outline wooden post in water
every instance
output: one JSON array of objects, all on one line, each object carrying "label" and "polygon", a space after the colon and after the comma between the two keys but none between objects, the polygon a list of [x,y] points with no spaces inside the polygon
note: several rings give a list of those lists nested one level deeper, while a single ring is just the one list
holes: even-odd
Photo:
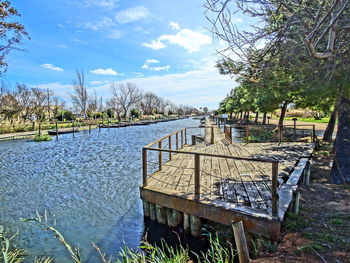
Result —
[{"label": "wooden post in water", "polygon": [[180,133],[176,132],[176,150],[179,150],[179,134]]},{"label": "wooden post in water", "polygon": [[144,215],[146,217],[150,217],[150,203],[146,201],[143,201],[143,205]]},{"label": "wooden post in water", "polygon": [[[168,143],[169,145],[168,146],[170,150],[172,149],[172,145],[171,134],[168,138]],[[169,154],[169,161],[173,160],[172,159],[172,153],[171,152],[167,153]]]},{"label": "wooden post in water", "polygon": [[201,222],[201,218],[196,216],[191,215],[190,218],[190,223],[191,235],[195,237],[200,237],[201,233],[201,226],[202,226]]},{"label": "wooden post in water", "polygon": [[56,129],[56,140],[58,140],[58,122],[56,119],[56,125],[55,123]]},{"label": "wooden post in water", "polygon": [[[158,154],[159,169],[160,171],[162,168],[162,151],[159,151]],[[158,148],[161,149],[162,149],[162,141],[161,139],[158,143]]]},{"label": "wooden post in water", "polygon": [[246,238],[242,221],[239,221],[241,222],[235,223],[232,226],[233,229],[235,242],[237,249],[239,259],[239,263],[249,263],[250,261],[249,252],[247,244]]},{"label": "wooden post in water", "polygon": [[143,148],[142,151],[142,163],[143,179],[143,187],[147,186],[147,149]]},{"label": "wooden post in water", "polygon": [[195,154],[194,166],[195,174],[194,180],[195,186],[195,191],[194,196],[195,194],[195,200],[199,200],[200,196],[200,156],[199,154]]},{"label": "wooden post in water", "polygon": [[39,121],[39,136],[41,136],[41,121]]},{"label": "wooden post in water", "polygon": [[150,203],[150,216],[151,220],[155,221],[156,219],[156,211],[155,204],[151,203]]},{"label": "wooden post in water", "polygon": [[89,125],[88,129],[89,127],[89,134],[91,134],[91,120],[89,120],[88,127]]},{"label": "wooden post in water", "polygon": [[74,138],[75,129],[75,125],[73,120],[72,127],[73,136]]},{"label": "wooden post in water", "polygon": [[272,194],[272,215],[273,217],[277,217],[278,215],[278,196],[277,192],[278,184],[278,162],[273,162],[272,165],[272,190],[271,188]]},{"label": "wooden post in water", "polygon": [[33,121],[32,126],[33,133],[35,130],[35,121]]},{"label": "wooden post in water", "polygon": [[214,127],[211,127],[211,136],[210,143],[213,144],[214,144]]}]

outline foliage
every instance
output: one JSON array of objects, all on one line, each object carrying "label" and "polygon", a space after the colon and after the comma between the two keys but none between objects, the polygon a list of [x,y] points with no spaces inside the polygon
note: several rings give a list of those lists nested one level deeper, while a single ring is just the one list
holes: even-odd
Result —
[{"label": "foliage", "polygon": [[18,22],[14,20],[16,16],[20,16],[19,12],[12,6],[10,1],[1,1],[0,4],[0,37],[1,41],[0,48],[0,75],[5,72],[8,66],[5,59],[9,52],[13,49],[18,49],[18,45],[23,41],[23,38],[29,38],[29,36],[23,25]]},{"label": "foliage", "polygon": [[130,111],[130,115],[134,118],[139,118],[140,116],[140,111],[138,109],[134,108]]},{"label": "foliage", "polygon": [[62,109],[61,110],[60,109],[55,117],[58,121],[70,121],[75,119],[75,116],[71,111]]},{"label": "foliage", "polygon": [[40,135],[39,137],[38,133],[34,138],[33,140],[36,142],[49,141],[53,140],[52,139],[52,138],[51,136],[46,134],[47,135]]}]

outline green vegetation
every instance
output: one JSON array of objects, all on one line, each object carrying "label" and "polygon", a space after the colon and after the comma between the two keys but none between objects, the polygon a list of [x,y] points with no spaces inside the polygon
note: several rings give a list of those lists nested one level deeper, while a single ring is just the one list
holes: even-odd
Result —
[{"label": "green vegetation", "polygon": [[38,133],[34,138],[33,140],[36,142],[49,141],[53,140],[52,139],[52,138],[51,136],[46,134],[44,135],[40,135],[39,137]]},{"label": "green vegetation", "polygon": [[[317,120],[313,118],[297,118],[297,123],[300,122],[306,122],[321,123],[328,123],[330,118],[329,117],[325,117],[319,120]],[[289,120],[293,120],[294,117],[287,117],[284,119]]]}]

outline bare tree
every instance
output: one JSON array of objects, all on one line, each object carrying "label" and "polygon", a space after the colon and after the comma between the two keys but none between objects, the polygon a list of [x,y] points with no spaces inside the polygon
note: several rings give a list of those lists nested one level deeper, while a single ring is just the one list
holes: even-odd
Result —
[{"label": "bare tree", "polygon": [[17,84],[16,87],[15,96],[19,104],[19,109],[21,117],[24,121],[24,122],[28,120],[33,112],[33,102],[34,100],[32,91],[24,84]]},{"label": "bare tree", "polygon": [[38,88],[32,88],[31,91],[33,95],[33,112],[37,120],[41,121],[44,120],[45,116],[44,112],[45,112],[47,97],[47,93],[44,91]]},{"label": "bare tree", "polygon": [[85,76],[83,71],[79,71],[77,70],[76,72],[75,79],[72,79],[72,83],[74,91],[74,92],[75,93],[70,95],[73,103],[74,108],[78,110],[86,119],[87,115],[88,97],[85,81]]},{"label": "bare tree", "polygon": [[65,106],[65,101],[61,98],[57,96],[56,96],[54,97],[53,98],[53,107],[52,111],[54,119],[55,118],[57,118],[59,110],[64,108]]},{"label": "bare tree", "polygon": [[90,114],[95,113],[98,109],[99,105],[98,104],[98,100],[96,90],[94,90],[94,95],[89,97],[88,100],[88,106],[87,110],[88,114]]},{"label": "bare tree", "polygon": [[122,107],[123,110],[126,118],[129,113],[129,111],[131,107],[137,105],[141,99],[141,93],[140,91],[134,83],[127,83],[125,84],[121,83],[118,85],[114,83],[111,86],[113,96],[113,100]]},{"label": "bare tree", "polygon": [[119,119],[117,120],[121,121],[121,116],[120,116],[123,111],[123,109],[121,105],[113,98],[109,100],[107,100],[107,105],[111,110],[112,108],[114,115]]}]

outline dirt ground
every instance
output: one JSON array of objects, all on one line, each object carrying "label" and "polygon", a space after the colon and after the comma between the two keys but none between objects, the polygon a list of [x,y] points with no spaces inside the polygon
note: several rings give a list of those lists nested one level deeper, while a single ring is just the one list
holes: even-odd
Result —
[{"label": "dirt ground", "polygon": [[324,143],[319,150],[314,153],[311,180],[311,185],[307,188],[302,185],[301,190],[300,213],[297,215],[289,213],[284,223],[280,241],[274,245],[269,242],[263,242],[263,248],[256,252],[256,259],[251,262],[282,262],[326,262],[345,263],[350,262],[350,185],[333,185],[329,183],[329,175],[331,167],[332,155],[330,152],[331,146]]}]

